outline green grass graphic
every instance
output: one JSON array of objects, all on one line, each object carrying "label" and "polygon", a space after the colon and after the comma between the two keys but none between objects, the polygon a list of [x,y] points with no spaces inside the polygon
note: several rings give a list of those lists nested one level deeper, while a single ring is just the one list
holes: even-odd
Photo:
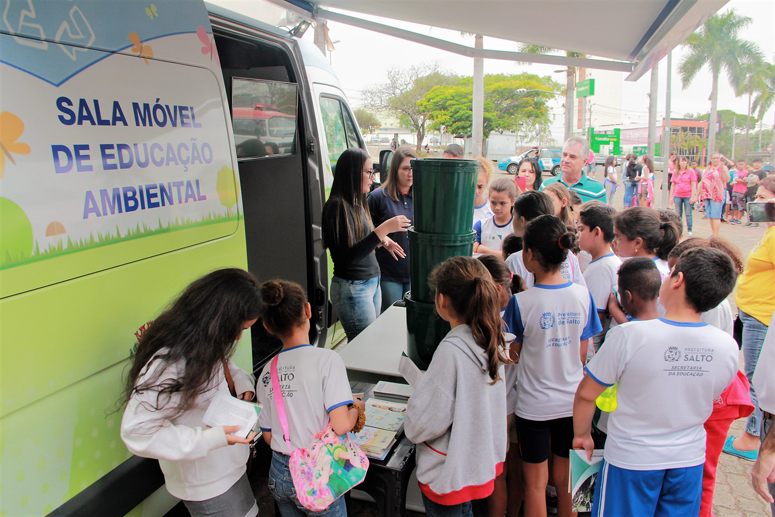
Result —
[{"label": "green grass graphic", "polygon": [[12,268],[18,266],[75,253],[88,249],[92,249],[120,242],[124,242],[141,238],[231,221],[237,221],[242,218],[240,213],[230,216],[226,214],[216,214],[211,212],[200,219],[196,220],[186,218],[182,220],[178,218],[165,224],[159,219],[157,228],[152,228],[143,223],[138,223],[135,228],[131,228],[122,235],[120,230],[117,226],[115,232],[91,234],[88,238],[79,239],[74,241],[68,237],[66,247],[62,239],[51,245],[46,249],[41,251],[37,240],[32,255],[21,254],[12,256],[8,253],[0,263],[0,270]]}]

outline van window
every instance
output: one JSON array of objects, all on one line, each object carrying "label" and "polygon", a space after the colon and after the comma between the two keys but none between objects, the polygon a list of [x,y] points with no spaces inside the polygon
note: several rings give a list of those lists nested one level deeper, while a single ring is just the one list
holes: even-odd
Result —
[{"label": "van window", "polygon": [[333,168],[339,157],[346,149],[354,147],[359,147],[357,135],[354,124],[350,115],[341,100],[327,96],[321,96],[320,100],[320,104],[324,127],[324,133],[329,156]]},{"label": "van window", "polygon": [[297,107],[298,93],[296,84],[273,81],[233,77],[232,82],[232,116],[237,155],[239,159],[254,158],[277,155],[287,155],[295,153]]}]

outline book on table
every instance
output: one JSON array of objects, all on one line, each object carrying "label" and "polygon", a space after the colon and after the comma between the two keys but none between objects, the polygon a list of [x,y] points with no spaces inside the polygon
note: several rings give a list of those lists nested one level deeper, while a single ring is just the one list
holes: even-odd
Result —
[{"label": "book on table", "polygon": [[413,392],[413,387],[407,384],[402,384],[384,381],[381,381],[376,384],[373,390],[373,396],[378,399],[403,403],[406,403]]},{"label": "book on table", "polygon": [[[385,458],[400,437],[403,430],[406,411],[406,403],[393,400],[385,400],[375,392],[374,396],[367,400],[365,406],[366,422],[364,427],[359,433],[355,434],[355,441],[369,458],[381,460]],[[391,389],[388,385],[387,389]]]}]

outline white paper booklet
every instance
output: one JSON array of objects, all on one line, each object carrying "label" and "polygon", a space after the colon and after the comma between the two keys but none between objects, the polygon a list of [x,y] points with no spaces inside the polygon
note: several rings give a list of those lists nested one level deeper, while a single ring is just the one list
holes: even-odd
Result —
[{"label": "white paper booklet", "polygon": [[412,388],[412,389],[416,389],[417,386],[422,378],[423,373],[409,357],[403,352],[399,364],[399,371]]},{"label": "white paper booklet", "polygon": [[226,393],[219,391],[212,400],[204,416],[203,421],[204,424],[211,427],[240,425],[241,429],[234,433],[232,433],[243,438],[247,437],[257,424],[260,407],[245,401],[240,400]]},{"label": "white paper booklet", "polygon": [[569,488],[572,499],[572,512],[590,512],[591,510],[596,483],[604,453],[603,449],[594,449],[591,461],[587,459],[587,454],[585,450],[570,450],[570,465]]}]

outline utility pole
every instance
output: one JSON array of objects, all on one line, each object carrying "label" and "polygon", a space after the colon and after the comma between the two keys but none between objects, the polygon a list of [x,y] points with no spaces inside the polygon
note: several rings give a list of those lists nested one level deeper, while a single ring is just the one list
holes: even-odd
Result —
[{"label": "utility pole", "polygon": [[736,148],[736,117],[737,116],[733,117],[732,136],[732,154],[731,158],[732,160],[736,160],[735,156]]},{"label": "utility pole", "polygon": [[566,141],[573,136],[573,132],[574,122],[573,118],[575,98],[574,99],[575,81],[575,67],[568,67],[566,74],[566,86],[565,109],[565,133],[564,137]]},{"label": "utility pole", "polygon": [[670,153],[671,125],[671,98],[672,76],[672,51],[669,51],[667,61],[667,83],[666,88],[665,129],[663,133],[662,153],[663,159],[662,204],[663,208],[668,206],[669,199],[668,195],[669,191],[669,173],[668,175],[669,163],[664,160],[669,159]]},{"label": "utility pole", "polygon": [[[483,156],[482,150],[483,142],[483,58],[474,58],[473,85],[473,102],[472,111],[473,115],[472,132],[472,148],[473,158]],[[483,36],[479,35],[475,35],[475,49],[483,49]]]},{"label": "utility pole", "polygon": [[655,159],[656,139],[656,123],[658,92],[658,76],[659,64],[657,61],[651,69],[651,74],[649,112],[648,137],[648,145],[647,154],[653,159]]},{"label": "utility pole", "polygon": [[581,98],[582,104],[582,118],[581,116],[582,124],[582,137],[587,138],[587,97]]}]

